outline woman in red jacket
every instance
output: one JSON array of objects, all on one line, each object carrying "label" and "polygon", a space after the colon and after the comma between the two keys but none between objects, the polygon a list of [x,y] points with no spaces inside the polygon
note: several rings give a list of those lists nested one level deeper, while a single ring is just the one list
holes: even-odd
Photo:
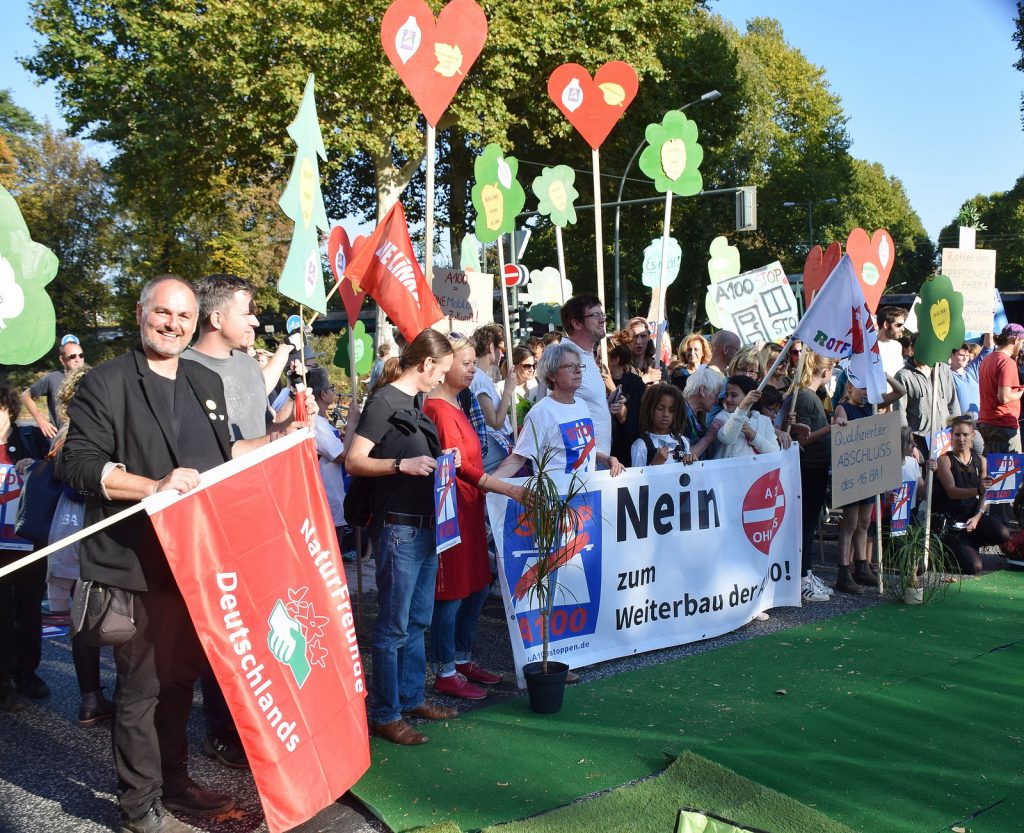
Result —
[{"label": "woman in red jacket", "polygon": [[484,492],[493,491],[523,503],[524,489],[484,473],[480,439],[458,402],[458,394],[469,386],[476,371],[476,350],[468,339],[452,335],[454,361],[442,384],[430,393],[423,406],[424,413],[436,424],[442,447],[461,449],[461,463],[456,482],[457,510],[461,543],[441,554],[437,571],[434,611],[430,630],[432,655],[438,669],[434,687],[438,693],[465,699],[484,699],[488,691],[475,684],[494,685],[501,681],[501,676],[485,670],[472,660],[472,646],[478,621],[491,581],[484,517],[485,509]]}]

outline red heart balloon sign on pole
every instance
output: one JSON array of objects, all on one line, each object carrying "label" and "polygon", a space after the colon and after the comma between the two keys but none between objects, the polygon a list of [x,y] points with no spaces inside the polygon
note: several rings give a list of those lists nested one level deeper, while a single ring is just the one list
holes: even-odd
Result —
[{"label": "red heart balloon sign on pole", "polygon": [[867,232],[862,228],[856,228],[851,231],[847,241],[846,248],[859,281],[869,310],[875,314],[894,262],[894,243],[888,231],[884,229],[876,230],[869,239]]},{"label": "red heart balloon sign on pole", "polygon": [[821,247],[817,245],[813,246],[809,252],[804,264],[803,277],[805,308],[809,307],[817,291],[821,289],[825,281],[838,264],[842,254],[842,249],[840,244],[834,240],[823,252]]},{"label": "red heart balloon sign on pole", "polygon": [[[627,62],[611,61],[599,68],[593,77],[580,64],[570,63],[558,67],[548,79],[548,93],[554,103],[592,148],[595,218],[595,240],[597,283],[597,294],[604,308],[604,271],[599,148],[637,94],[639,83],[635,70]],[[601,343],[603,360],[607,362],[607,344],[603,339]]]},{"label": "red heart balloon sign on pole", "polygon": [[453,0],[442,9],[436,20],[431,9],[424,0],[395,0],[386,11],[381,22],[381,40],[385,53],[427,120],[426,141],[425,276],[432,281],[436,138],[436,126],[482,49],[487,36],[487,18],[481,7],[473,0]]},{"label": "red heart balloon sign on pole", "polygon": [[343,301],[350,328],[358,319],[360,310],[366,295],[366,292],[356,292],[351,283],[344,276],[346,265],[351,262],[359,247],[365,240],[364,236],[357,237],[354,244],[350,244],[347,233],[342,226],[334,226],[328,239],[328,259],[330,268],[336,284],[335,289]]}]

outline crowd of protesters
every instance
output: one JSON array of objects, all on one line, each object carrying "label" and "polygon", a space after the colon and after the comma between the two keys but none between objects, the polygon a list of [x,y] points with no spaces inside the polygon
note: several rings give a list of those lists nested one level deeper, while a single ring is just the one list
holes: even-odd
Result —
[{"label": "crowd of protesters", "polygon": [[[351,527],[358,525],[375,561],[379,608],[371,636],[370,727],[377,736],[411,746],[429,739],[406,719],[451,719],[457,712],[426,697],[428,661],[434,667],[433,691],[454,698],[480,700],[503,678],[474,661],[473,645],[479,618],[494,577],[484,509],[487,491],[528,501],[515,479],[543,459],[556,472],[577,473],[671,464],[771,453],[799,443],[802,492],[802,600],[827,603],[834,591],[857,594],[879,582],[866,545],[874,499],[842,509],[837,580],[830,587],[812,571],[812,554],[829,495],[830,427],[870,416],[864,393],[833,362],[794,342],[745,345],[730,331],[684,335],[674,356],[661,355],[647,319],[633,317],[622,331],[608,334],[606,313],[597,295],[579,294],[562,305],[560,330],[510,346],[500,325],[487,324],[466,335],[425,330],[407,344],[379,349],[365,405],[353,401],[344,435],[323,417],[338,399],[326,371],[309,367],[303,392],[300,372],[316,358],[293,353],[294,344],[256,351],[252,287],[239,279],[219,274],[193,284],[171,275],[149,282],[138,302],[140,343],[134,350],[89,372],[79,340],[65,337],[58,356],[62,367],[23,393],[0,384],[0,461],[23,476],[32,460],[52,460],[64,491],[49,534],[31,541],[38,547],[160,489],[190,490],[201,472],[299,427],[314,427],[321,474],[341,546],[348,559],[359,558]],[[44,589],[51,617],[66,615],[76,577],[133,592],[140,621],[178,621],[179,629],[151,637],[143,627],[127,648],[115,649],[119,687],[112,702],[100,686],[98,649],[71,643],[82,698],[79,723],[85,728],[112,718],[123,831],[189,831],[168,812],[207,816],[230,810],[231,798],[202,788],[187,775],[184,726],[196,677],[203,676],[207,723],[204,752],[229,766],[245,767],[245,756],[153,533],[137,515],[131,530],[102,533],[0,580],[0,711],[14,711],[49,692],[38,673]],[[979,547],[1007,541],[1007,519],[985,513],[984,490],[991,483],[982,452],[1019,452],[1024,328],[1012,323],[978,345],[963,344],[936,370],[914,360],[912,341],[903,334],[907,311],[892,306],[879,311],[879,348],[890,387],[881,406],[899,412],[904,429],[904,469],[917,479],[928,466],[936,472],[935,510],[943,537],[965,574],[980,570]],[[440,454],[455,452],[461,543],[438,557],[435,544],[434,474]],[[951,421],[952,448],[936,460],[929,452],[936,431]],[[227,422],[205,419],[209,407],[225,408]],[[304,401],[307,419],[296,419],[298,396]],[[35,424],[18,425],[23,406]],[[49,397],[45,414],[34,400]],[[21,554],[7,550],[0,565]],[[290,362],[287,385],[279,380]]]}]

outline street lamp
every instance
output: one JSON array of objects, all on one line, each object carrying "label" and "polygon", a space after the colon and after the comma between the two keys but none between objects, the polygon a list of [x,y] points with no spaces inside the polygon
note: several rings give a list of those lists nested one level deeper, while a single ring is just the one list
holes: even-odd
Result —
[{"label": "street lamp", "polygon": [[[639,144],[629,160],[621,177],[616,197],[614,257],[614,283],[615,317],[616,329],[621,329],[621,293],[620,270],[620,233],[621,203],[625,182],[630,171],[636,160],[647,143],[646,139]],[[722,96],[718,90],[711,90],[695,100],[687,103],[677,109],[681,112],[694,105],[704,102],[709,102],[717,100]]]},{"label": "street lamp", "polygon": [[796,202],[788,201],[783,203],[783,207],[790,208],[806,206],[808,214],[808,252],[813,247],[814,243],[813,218],[813,208],[822,205],[833,205],[839,201],[835,198],[829,198],[818,201]]}]

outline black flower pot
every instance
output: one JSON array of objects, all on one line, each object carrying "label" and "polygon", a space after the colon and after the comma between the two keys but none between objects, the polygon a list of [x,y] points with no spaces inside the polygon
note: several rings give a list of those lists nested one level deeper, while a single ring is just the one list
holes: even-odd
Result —
[{"label": "black flower pot", "polygon": [[542,662],[529,663],[523,666],[523,672],[526,682],[531,709],[535,712],[541,714],[552,714],[561,711],[568,669],[568,665],[558,662],[549,661],[547,665],[548,671],[544,674]]}]

